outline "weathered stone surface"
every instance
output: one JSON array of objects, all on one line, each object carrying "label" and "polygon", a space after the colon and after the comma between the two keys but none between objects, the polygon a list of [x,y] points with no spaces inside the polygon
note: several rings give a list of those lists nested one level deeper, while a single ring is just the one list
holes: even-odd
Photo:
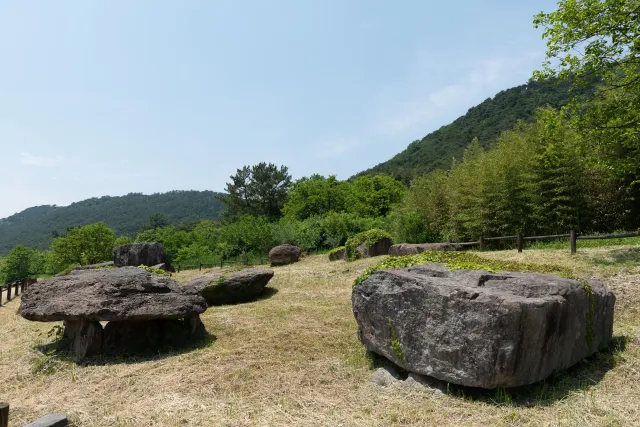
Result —
[{"label": "weathered stone surface", "polygon": [[497,274],[473,270],[449,271],[443,267],[430,265],[395,270],[377,271],[353,289],[352,306],[359,328],[359,336],[367,349],[383,356],[409,371],[460,385],[488,388],[521,386],[543,380],[554,372],[570,367],[611,340],[615,297],[612,292],[595,280],[588,281],[592,297],[579,282],[550,275],[504,272]]},{"label": "weathered stone surface", "polygon": [[442,395],[444,390],[446,390],[446,382],[435,379],[434,378],[410,372],[409,371],[407,378],[403,381],[402,386],[408,388],[419,389],[423,391],[428,391],[434,394],[438,395]]},{"label": "weathered stone surface", "polygon": [[165,253],[163,247],[160,243],[150,242],[146,243],[137,243],[124,245],[114,248],[113,253],[113,262],[117,267],[132,266],[136,267],[141,265],[152,266],[164,263],[167,271],[174,271],[169,262],[168,258]]},{"label": "weathered stone surface", "polygon": [[92,270],[74,271],[66,275],[43,280],[31,285],[24,293],[21,302],[19,312],[25,319],[37,321],[82,320],[93,321],[143,320],[156,319],[177,319],[199,314],[205,311],[207,307],[206,301],[191,287],[184,287],[168,277],[151,273],[137,267],[123,267]]},{"label": "weathered stone surface", "polygon": [[272,248],[269,253],[269,257],[271,266],[280,266],[290,264],[299,261],[301,253],[301,249],[299,247],[292,245],[286,244]]},{"label": "weathered stone surface", "polygon": [[391,385],[400,381],[401,377],[395,368],[391,366],[385,366],[377,369],[371,377],[370,381],[380,386],[386,387]]},{"label": "weathered stone surface", "polygon": [[66,415],[58,413],[54,413],[45,416],[31,423],[23,425],[23,427],[66,427],[69,425]]},{"label": "weathered stone surface", "polygon": [[369,246],[366,241],[362,243],[356,248],[357,254],[357,259],[379,256],[388,254],[390,248],[393,244],[391,240],[386,238],[382,238],[377,241],[373,244]]},{"label": "weathered stone surface", "polygon": [[95,321],[69,320],[64,322],[64,336],[70,344],[70,349],[75,355],[79,359],[86,357],[100,354],[102,352],[103,338],[103,327],[99,322]]},{"label": "weathered stone surface", "polygon": [[346,259],[346,251],[345,247],[330,253],[329,256],[329,260],[331,261],[344,260]]},{"label": "weathered stone surface", "polygon": [[101,263],[75,267],[75,270],[87,270],[100,268],[111,267],[115,267],[114,262],[112,261],[107,261],[109,262],[105,262]]},{"label": "weathered stone surface", "polygon": [[423,244],[396,244],[391,246],[388,253],[391,256],[401,256],[418,254],[428,250],[439,251],[460,251],[464,248],[461,245],[453,243],[425,243]]},{"label": "weathered stone surface", "polygon": [[220,272],[210,273],[196,278],[190,281],[187,285],[194,287],[206,300],[208,304],[212,305],[233,304],[243,302],[252,301],[261,294],[268,283],[274,275],[273,270],[257,269],[246,269],[241,271],[231,272]]}]

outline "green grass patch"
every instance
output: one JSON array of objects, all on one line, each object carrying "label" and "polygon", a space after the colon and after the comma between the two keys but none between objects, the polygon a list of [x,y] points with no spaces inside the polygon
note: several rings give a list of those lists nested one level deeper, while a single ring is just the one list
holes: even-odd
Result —
[{"label": "green grass patch", "polygon": [[[613,246],[632,245],[640,245],[640,237],[631,237],[629,238],[601,239],[602,240],[577,240],[577,249],[584,248],[596,248]],[[525,241],[525,249],[569,249],[570,247],[569,238],[560,238],[562,239],[557,239],[541,241]]]},{"label": "green grass patch", "polygon": [[170,275],[170,273],[164,270],[147,266],[143,265],[138,266],[138,268],[140,268],[151,273],[152,273],[169,277]]}]

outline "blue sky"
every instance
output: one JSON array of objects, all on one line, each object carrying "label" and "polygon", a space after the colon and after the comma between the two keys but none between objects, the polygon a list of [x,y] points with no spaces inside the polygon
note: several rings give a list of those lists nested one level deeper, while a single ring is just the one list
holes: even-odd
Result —
[{"label": "blue sky", "polygon": [[84,0],[38,1],[0,0],[0,219],[28,207],[45,204],[64,205],[90,197],[193,189],[221,191],[235,169],[263,161],[287,165],[294,178],[317,173],[345,178],[393,157],[410,143],[462,115],[474,105],[504,89],[524,83],[541,63],[545,48],[540,31],[533,28],[531,19],[536,12],[555,10],[555,1],[461,0],[456,2],[347,0],[236,1]]}]

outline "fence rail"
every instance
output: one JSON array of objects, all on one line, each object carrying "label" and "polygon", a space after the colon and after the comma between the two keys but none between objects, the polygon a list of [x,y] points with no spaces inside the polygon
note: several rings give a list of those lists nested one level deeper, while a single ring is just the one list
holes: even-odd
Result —
[{"label": "fence rail", "polygon": [[10,301],[14,298],[18,296],[22,293],[28,288],[30,284],[35,283],[36,279],[27,278],[15,281],[0,286],[0,307],[3,303],[3,296],[6,292],[5,303]]},{"label": "fence rail", "polygon": [[640,237],[640,232],[634,232],[619,234],[615,234],[592,236],[586,236],[578,234],[575,230],[571,230],[569,234],[562,234],[538,236],[524,236],[521,234],[497,237],[479,237],[478,241],[464,242],[451,242],[458,245],[465,246],[474,246],[478,245],[480,250],[482,251],[486,250],[486,242],[491,241],[511,240],[516,238],[518,252],[522,252],[524,249],[524,241],[531,240],[548,240],[562,238],[569,238],[569,241],[571,254],[575,254],[577,251],[577,240],[590,240],[613,239],[637,237]]},{"label": "fence rail", "polygon": [[186,264],[182,264],[180,263],[175,266],[178,273],[182,270],[190,270],[197,269],[202,270],[202,268],[212,268],[219,267],[221,268],[226,265],[243,265],[247,266],[254,265],[262,265],[267,263],[268,259],[266,256],[262,256],[251,259],[250,257],[246,256],[235,259],[231,259],[225,260],[221,259],[219,263],[208,263]]}]

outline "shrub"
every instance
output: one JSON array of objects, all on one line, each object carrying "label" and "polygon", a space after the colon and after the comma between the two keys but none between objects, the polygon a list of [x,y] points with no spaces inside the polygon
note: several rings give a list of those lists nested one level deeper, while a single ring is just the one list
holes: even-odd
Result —
[{"label": "shrub", "polygon": [[379,229],[373,229],[358,234],[348,239],[347,240],[345,245],[347,260],[354,261],[357,257],[357,247],[363,243],[365,243],[369,246],[371,246],[383,239],[387,239],[392,240],[392,236],[387,232],[383,230]]}]

